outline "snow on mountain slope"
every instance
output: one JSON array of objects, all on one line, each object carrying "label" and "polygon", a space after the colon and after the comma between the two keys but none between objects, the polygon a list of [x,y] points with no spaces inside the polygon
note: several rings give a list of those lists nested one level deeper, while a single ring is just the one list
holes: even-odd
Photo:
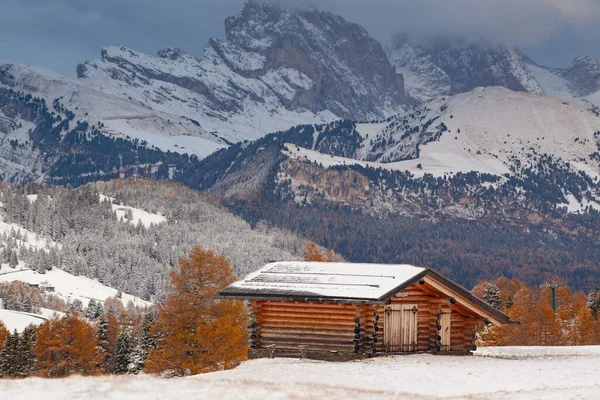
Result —
[{"label": "snow on mountain slope", "polygon": [[[8,263],[0,263],[0,282],[7,282],[20,281],[31,284],[43,286],[49,286],[54,288],[54,294],[66,301],[73,301],[78,298],[85,306],[92,298],[98,301],[103,301],[109,297],[115,296],[118,291],[92,279],[82,276],[73,275],[56,267],[41,274],[30,268],[26,262],[19,260],[15,268],[11,268]],[[15,240],[14,244],[15,248],[29,248],[47,251],[53,248],[61,249],[61,244],[40,236],[14,223],[6,223],[0,214],[0,237],[6,235],[9,240]],[[138,219],[145,225],[164,221],[164,217],[133,208],[124,207],[131,210],[133,215],[132,224],[137,224]],[[124,305],[131,301],[140,306],[148,305],[149,303],[129,294],[123,293],[121,299]],[[126,212],[122,206],[115,206],[117,214]],[[0,238],[0,248],[5,248],[7,244]],[[32,195],[30,201],[35,200]]]},{"label": "snow on mountain slope", "polygon": [[32,324],[37,325],[42,323],[47,319],[39,315],[3,309],[0,308],[0,320],[6,327],[10,332],[16,330],[21,333],[26,327]]},{"label": "snow on mountain slope", "polygon": [[445,95],[467,92],[477,87],[502,86],[517,91],[526,91],[537,94],[543,94],[543,89],[532,74],[527,65],[528,59],[519,49],[512,49],[502,45],[494,46],[480,42],[454,41],[444,41],[440,40],[428,46],[415,45],[405,42],[388,50],[388,55],[393,65],[404,75],[407,92],[422,101]]},{"label": "snow on mountain slope", "polygon": [[405,41],[388,50],[388,55],[393,65],[404,75],[406,90],[409,95],[421,101],[430,100],[437,97],[470,91],[476,87],[502,86],[517,91],[525,91],[535,94],[543,94],[579,103],[588,107],[600,107],[600,61],[589,57],[576,57],[567,68],[550,68],[537,64],[518,49],[499,45],[492,45],[481,42],[453,41],[440,40],[428,46],[415,45]]},{"label": "snow on mountain slope", "polygon": [[[428,173],[438,176],[460,172],[478,171],[500,176],[514,171],[515,164],[523,165],[535,165],[540,154],[548,153],[569,163],[575,170],[583,170],[594,178],[600,175],[599,163],[590,156],[598,150],[598,142],[594,132],[600,131],[600,117],[584,107],[558,99],[521,92],[516,92],[500,87],[476,88],[470,92],[431,101],[394,117],[386,124],[364,124],[356,127],[361,131],[381,139],[386,143],[380,154],[393,154],[394,150],[406,145],[414,135],[426,136],[427,140],[414,142],[418,148],[418,157],[409,160],[392,162],[366,162],[375,147],[373,144],[364,146],[363,156],[357,160],[326,155],[294,145],[287,146],[286,153],[295,158],[305,158],[319,162],[326,166],[358,163],[376,168],[408,170],[418,177]],[[409,135],[404,127],[413,125],[402,123],[414,119],[421,122]]]},{"label": "snow on mountain slope", "polygon": [[[171,114],[150,108],[133,100],[126,93],[119,96],[97,90],[80,83],[40,69],[7,62],[0,61],[0,86],[44,99],[48,105],[57,101],[64,107],[75,114],[75,120],[86,121],[91,125],[103,124],[102,133],[131,140],[138,139],[165,151],[169,150],[197,155],[203,157],[225,146],[225,141],[204,131],[197,123],[181,117],[179,113]],[[5,116],[4,130],[0,113],[0,132],[7,134],[2,143],[8,144],[9,139],[21,139],[22,143],[28,139],[27,132],[30,126],[22,126],[18,128],[20,121],[13,121],[13,127],[7,126],[11,119]],[[39,165],[30,163],[31,169]],[[37,153],[32,152],[32,158]]]},{"label": "snow on mountain slope", "polygon": [[390,61],[396,68],[397,72],[401,73],[404,77],[405,89],[408,95],[421,101],[428,100],[438,96],[448,95],[452,94],[452,82],[448,74],[435,64],[433,57],[427,49],[421,46],[412,46],[407,43],[387,51]]},{"label": "snow on mountain slope", "polygon": [[332,14],[309,9],[291,12],[260,2],[248,1],[238,16],[226,18],[226,39],[210,39],[201,61],[181,50],[169,48],[159,51],[157,56],[151,56],[120,46],[103,48],[100,60],[89,60],[77,67],[79,82],[115,96],[133,99],[149,109],[162,111],[176,115],[185,115],[199,122],[204,129],[234,142],[257,139],[268,133],[289,128],[298,124],[326,122],[336,118],[351,118],[365,120],[386,117],[397,111],[408,101],[404,94],[403,79],[394,70],[380,44],[369,36],[363,28]]},{"label": "snow on mountain slope", "polygon": [[40,314],[36,314],[4,309],[0,309],[0,320],[10,332],[16,331],[21,332],[30,325],[38,325],[51,318],[56,315],[60,317],[66,314],[45,308],[40,308]]},{"label": "snow on mountain slope", "polygon": [[[15,269],[10,268],[7,264],[3,264],[0,268],[0,282],[6,282],[21,281],[30,284],[53,287],[55,295],[64,300],[72,302],[77,299],[81,300],[84,306],[87,305],[90,299],[102,302],[107,298],[116,296],[118,291],[103,284],[95,280],[82,276],[76,276],[66,272],[56,267],[44,274],[40,274],[30,269],[25,265],[19,266]],[[130,301],[139,306],[145,306],[151,304],[139,298],[125,293],[123,293],[121,299],[124,305]]]},{"label": "snow on mountain slope", "polygon": [[116,212],[117,218],[122,218],[127,219],[127,214],[131,211],[131,218],[129,222],[134,225],[141,223],[146,227],[148,227],[153,224],[156,225],[162,223],[166,221],[166,217],[162,215],[151,213],[141,209],[118,204],[115,203],[115,199],[108,197],[104,195],[100,195],[100,200],[105,202],[105,198],[111,200],[111,204],[112,210]]},{"label": "snow on mountain slope", "polygon": [[600,107],[600,61],[587,57],[576,57],[567,68],[550,68],[538,65],[532,62],[528,63],[528,68],[543,88],[546,95],[552,96],[579,103],[588,107],[596,108]]}]

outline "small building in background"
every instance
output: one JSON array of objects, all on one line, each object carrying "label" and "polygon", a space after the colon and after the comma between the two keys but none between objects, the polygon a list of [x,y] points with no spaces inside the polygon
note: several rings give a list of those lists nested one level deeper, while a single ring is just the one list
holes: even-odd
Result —
[{"label": "small building in background", "polygon": [[425,352],[452,354],[466,354],[475,349],[476,329],[486,324],[500,325],[510,323],[509,317],[472,294],[464,288],[430,269],[406,264],[397,265],[307,262],[273,262],[219,292],[222,298],[246,300],[251,313],[251,324],[249,328],[250,358],[281,356],[294,356],[330,360],[347,360],[382,354]]}]

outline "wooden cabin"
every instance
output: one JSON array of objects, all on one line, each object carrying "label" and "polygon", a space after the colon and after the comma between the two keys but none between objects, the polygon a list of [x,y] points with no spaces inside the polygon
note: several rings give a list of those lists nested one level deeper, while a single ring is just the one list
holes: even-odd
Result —
[{"label": "wooden cabin", "polygon": [[475,349],[476,328],[485,324],[502,325],[510,322],[507,316],[473,295],[467,290],[430,269],[409,265],[300,262],[295,261],[271,263],[220,291],[220,297],[247,301],[251,315],[249,331],[250,357],[296,356],[329,360],[346,360],[382,354],[424,352],[455,354],[466,354]]}]

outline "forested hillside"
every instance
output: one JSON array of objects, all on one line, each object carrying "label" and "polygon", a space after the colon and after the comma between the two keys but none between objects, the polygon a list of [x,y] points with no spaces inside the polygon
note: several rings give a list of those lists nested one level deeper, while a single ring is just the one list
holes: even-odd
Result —
[{"label": "forested hillside", "polygon": [[[299,258],[306,242],[285,230],[271,228],[265,224],[256,224],[253,229],[239,217],[234,216],[202,194],[180,185],[164,182],[127,180],[85,185],[78,189],[32,185],[20,187],[7,188],[2,191],[3,217],[59,244],[48,252],[29,248],[25,243],[18,247],[14,238],[9,238],[2,249],[8,260],[13,252],[29,266],[43,273],[46,269],[57,267],[71,273],[97,279],[107,285],[149,300],[162,299],[166,293],[169,271],[176,266],[179,257],[187,254],[192,246],[199,245],[213,249],[227,257],[238,275],[243,276],[269,261]],[[141,221],[134,219],[130,207],[121,207],[122,204],[148,211]]]}]

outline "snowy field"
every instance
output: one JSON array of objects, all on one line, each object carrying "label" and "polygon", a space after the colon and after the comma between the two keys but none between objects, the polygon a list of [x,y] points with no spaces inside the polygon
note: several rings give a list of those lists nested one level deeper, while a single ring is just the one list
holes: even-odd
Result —
[{"label": "snowy field", "polygon": [[11,400],[24,399],[168,399],[354,399],[558,399],[600,399],[600,346],[550,348],[527,347],[487,348],[478,351],[474,357],[418,355],[385,357],[345,363],[332,363],[308,360],[288,359],[265,359],[249,361],[233,370],[186,378],[164,379],[149,376],[101,377],[96,378],[74,377],[58,380],[31,378],[24,380],[0,380],[0,393]]}]

